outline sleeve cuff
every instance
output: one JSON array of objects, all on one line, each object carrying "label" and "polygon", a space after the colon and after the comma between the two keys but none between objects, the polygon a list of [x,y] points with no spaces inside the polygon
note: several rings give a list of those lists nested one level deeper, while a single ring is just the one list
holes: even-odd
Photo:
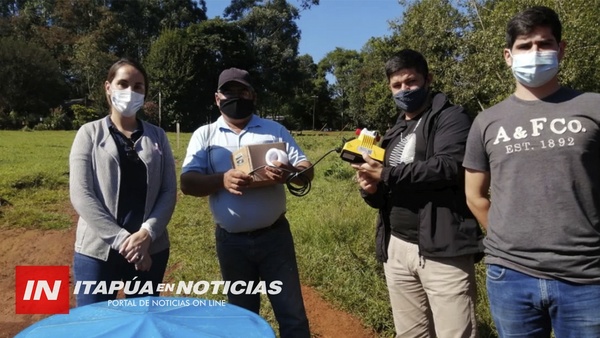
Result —
[{"label": "sleeve cuff", "polygon": [[153,231],[151,229],[150,225],[146,223],[142,223],[141,228],[146,230],[148,233],[150,237],[152,242],[155,240],[155,235]]},{"label": "sleeve cuff", "polygon": [[121,229],[117,235],[116,235],[112,245],[111,246],[112,249],[119,251],[123,242],[131,235],[127,230],[123,229]]},{"label": "sleeve cuff", "polygon": [[387,166],[382,168],[381,177],[381,181],[382,181],[384,185],[388,186],[390,181],[390,177],[392,168]]},{"label": "sleeve cuff", "polygon": [[369,198],[370,194],[369,194],[364,190],[361,188],[359,188],[359,190],[360,194],[363,199]]}]

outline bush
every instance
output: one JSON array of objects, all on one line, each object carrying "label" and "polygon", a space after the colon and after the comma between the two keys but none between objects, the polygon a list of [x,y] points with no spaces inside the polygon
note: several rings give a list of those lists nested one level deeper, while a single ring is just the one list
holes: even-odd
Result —
[{"label": "bush", "polygon": [[104,115],[99,112],[93,108],[87,107],[80,105],[72,105],[71,108],[74,114],[74,118],[72,123],[74,129],[78,129],[80,127],[84,124],[88,122],[96,120],[102,117]]},{"label": "bush", "polygon": [[61,107],[51,109],[50,117],[43,118],[42,122],[35,125],[34,130],[68,130],[72,129],[72,123],[71,119],[68,115]]}]

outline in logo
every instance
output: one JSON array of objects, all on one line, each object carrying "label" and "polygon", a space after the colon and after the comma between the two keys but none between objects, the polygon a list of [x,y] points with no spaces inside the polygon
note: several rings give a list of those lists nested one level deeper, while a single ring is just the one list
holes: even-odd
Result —
[{"label": "in logo", "polygon": [[17,314],[65,314],[69,313],[69,266],[16,266],[16,285],[15,289],[16,311]]}]

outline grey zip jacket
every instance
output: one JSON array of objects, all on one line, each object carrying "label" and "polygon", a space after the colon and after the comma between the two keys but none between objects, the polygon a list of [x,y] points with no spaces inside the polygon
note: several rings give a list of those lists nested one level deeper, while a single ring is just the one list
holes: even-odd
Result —
[{"label": "grey zip jacket", "polygon": [[[111,249],[119,250],[122,243],[131,233],[118,225],[116,219],[121,175],[119,154],[117,146],[109,131],[107,122],[105,118],[84,124],[77,133],[70,154],[70,196],[72,204],[79,216],[76,235],[75,252],[106,261]],[[166,249],[170,246],[167,227],[175,207],[177,189],[175,164],[169,143],[164,130],[143,121],[143,134],[135,143],[135,149],[140,159],[145,163],[147,170],[147,191],[143,227],[148,230],[152,240],[149,250],[151,255]]]}]

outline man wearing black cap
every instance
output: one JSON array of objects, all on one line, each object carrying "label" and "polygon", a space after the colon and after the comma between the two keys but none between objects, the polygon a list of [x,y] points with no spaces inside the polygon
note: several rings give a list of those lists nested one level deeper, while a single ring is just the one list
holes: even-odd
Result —
[{"label": "man wearing black cap", "polygon": [[[231,154],[245,145],[285,142],[289,165],[273,160],[273,166],[266,167],[266,175],[271,180],[283,184],[290,172],[300,171],[312,165],[285,127],[274,121],[263,119],[254,114],[256,98],[249,72],[231,67],[220,74],[215,100],[222,115],[214,123],[200,127],[194,133],[189,143],[181,174],[181,190],[185,194],[201,197],[208,196],[215,224],[216,248],[223,278],[228,284],[228,302],[259,314],[261,292],[268,295],[280,328],[280,337],[309,338],[310,333],[302,297],[294,246],[289,224],[285,216],[286,206],[286,195],[282,184],[276,184],[259,187],[249,187],[253,177],[232,167]],[[305,171],[307,178],[312,179],[313,169]]]}]

